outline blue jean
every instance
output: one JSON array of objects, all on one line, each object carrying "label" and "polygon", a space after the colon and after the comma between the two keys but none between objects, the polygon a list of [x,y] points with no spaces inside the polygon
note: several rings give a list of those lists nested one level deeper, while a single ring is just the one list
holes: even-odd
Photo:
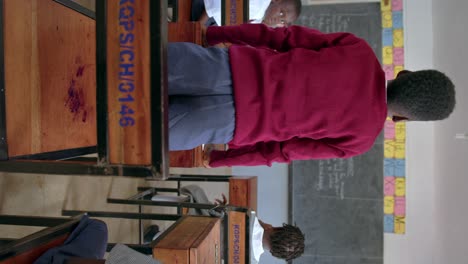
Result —
[{"label": "blue jean", "polygon": [[66,263],[67,260],[72,257],[76,257],[92,259],[103,259],[107,246],[108,234],[107,225],[102,221],[91,219],[86,215],[84,215],[77,226],[62,245],[48,250],[33,263],[36,264],[61,264]]},{"label": "blue jean", "polygon": [[169,43],[168,48],[168,86],[169,102],[169,150],[185,150],[194,148],[202,144],[225,144],[232,140],[234,132],[235,120],[235,112],[228,50],[212,47],[206,48],[190,43]]}]

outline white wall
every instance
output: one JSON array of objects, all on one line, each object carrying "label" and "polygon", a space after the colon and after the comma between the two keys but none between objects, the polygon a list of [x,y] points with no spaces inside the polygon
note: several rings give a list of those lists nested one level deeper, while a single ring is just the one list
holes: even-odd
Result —
[{"label": "white wall", "polygon": [[455,140],[455,133],[468,133],[468,120],[466,116],[468,112],[468,73],[467,68],[468,54],[466,50],[468,43],[467,29],[468,25],[468,17],[466,13],[468,9],[468,0],[433,0],[434,44],[434,66],[444,72],[451,77],[456,86],[457,100],[456,109],[449,119],[439,122],[435,126],[435,187],[435,248],[435,263],[463,264],[468,263],[468,230],[466,226],[468,222],[467,190],[468,186],[467,168],[468,154],[468,140]]},{"label": "white wall", "polygon": [[[429,264],[434,263],[434,195],[434,168],[433,164],[434,158],[434,123],[430,123],[407,123],[407,149],[406,153],[407,193],[407,222],[405,235],[399,235],[385,234],[384,245],[384,264]],[[423,0],[404,1],[405,53],[405,65],[407,69],[416,70],[431,68],[433,64],[432,1]]]},{"label": "white wall", "polygon": [[[252,167],[233,167],[233,175],[240,176],[258,176],[258,215],[260,219],[275,226],[279,226],[283,223],[288,223],[288,166],[284,164],[275,164],[271,167],[264,166]],[[267,252],[262,255],[259,263],[266,264],[286,263],[284,261],[274,258]]]}]

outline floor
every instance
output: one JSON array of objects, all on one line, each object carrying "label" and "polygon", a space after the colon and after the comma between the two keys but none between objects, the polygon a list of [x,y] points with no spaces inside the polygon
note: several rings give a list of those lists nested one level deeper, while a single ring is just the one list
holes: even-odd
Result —
[{"label": "floor", "polygon": [[[61,216],[61,209],[97,211],[138,212],[138,206],[128,205],[109,204],[105,201],[108,197],[119,198],[125,198],[136,194],[137,187],[142,186],[176,187],[176,182],[147,181],[140,179],[118,177],[76,176],[0,173],[0,214],[46,216]],[[138,243],[138,221],[131,220],[100,218],[107,223],[109,231],[109,242]],[[18,238],[41,229],[36,227],[12,226],[0,225],[0,233],[3,238]],[[228,183],[194,183],[201,186],[206,192],[209,199],[213,201],[223,193],[228,194]],[[230,175],[230,169],[207,170],[203,169],[176,169],[170,169],[173,174],[207,174]],[[176,210],[172,208],[156,207],[144,207],[144,212],[175,214]],[[167,221],[153,221],[162,230],[166,229],[173,222]],[[150,220],[144,222],[145,226],[151,224]],[[181,185],[195,184],[190,182],[186,182]]]}]

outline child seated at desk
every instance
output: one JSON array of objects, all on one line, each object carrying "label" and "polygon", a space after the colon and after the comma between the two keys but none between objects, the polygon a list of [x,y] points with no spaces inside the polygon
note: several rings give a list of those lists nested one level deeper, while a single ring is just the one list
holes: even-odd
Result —
[{"label": "child seated at desk", "polygon": [[[300,0],[249,0],[249,23],[263,23],[271,27],[283,27],[292,24],[300,14],[302,5]],[[221,16],[221,0],[192,0],[192,20],[201,22],[202,26],[222,25]]]},{"label": "child seated at desk", "polygon": [[269,251],[274,257],[288,261],[292,260],[299,257],[304,253],[305,243],[305,238],[303,233],[298,227],[284,223],[282,227],[275,227],[270,224],[264,223],[255,216],[251,221],[252,230],[251,233],[251,264],[255,264],[259,262],[261,256],[265,251]]}]

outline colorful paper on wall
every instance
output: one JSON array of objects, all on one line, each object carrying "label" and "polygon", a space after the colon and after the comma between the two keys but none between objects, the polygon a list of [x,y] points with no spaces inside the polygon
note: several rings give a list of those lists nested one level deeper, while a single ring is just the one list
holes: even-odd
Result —
[{"label": "colorful paper on wall", "polygon": [[[384,130],[384,194],[384,232],[388,233],[405,234],[406,230],[406,164],[405,160],[406,156],[406,127],[405,123],[395,123],[389,119],[386,122]],[[382,22],[382,61],[387,80],[394,79],[400,71],[404,69],[404,41],[403,18],[403,0],[381,0]]]}]

